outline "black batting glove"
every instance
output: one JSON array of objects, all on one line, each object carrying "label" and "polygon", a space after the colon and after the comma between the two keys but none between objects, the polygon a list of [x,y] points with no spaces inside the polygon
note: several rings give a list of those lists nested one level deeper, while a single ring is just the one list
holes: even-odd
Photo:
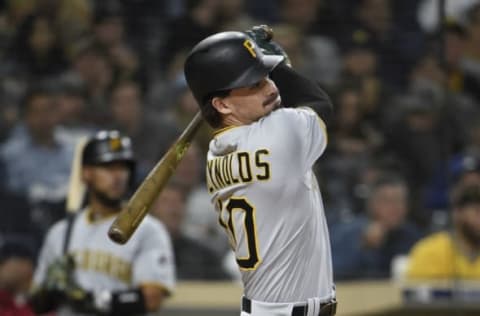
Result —
[{"label": "black batting glove", "polygon": [[286,59],[284,61],[288,66],[292,66],[291,65],[290,59],[285,51],[277,42],[273,41],[273,30],[269,26],[265,25],[258,25],[251,28],[245,31],[245,32],[259,47],[265,55],[273,55],[282,56]]}]

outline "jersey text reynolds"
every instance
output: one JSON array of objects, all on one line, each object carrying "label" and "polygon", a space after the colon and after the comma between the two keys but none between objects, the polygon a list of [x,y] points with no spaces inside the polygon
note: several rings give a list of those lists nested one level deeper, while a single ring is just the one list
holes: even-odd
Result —
[{"label": "jersey text reynolds", "polygon": [[240,183],[248,183],[254,180],[265,181],[270,179],[270,163],[264,159],[271,153],[266,149],[260,149],[255,151],[253,155],[250,153],[245,151],[241,152],[234,152],[208,161],[207,166],[207,184],[210,193],[223,188]]}]

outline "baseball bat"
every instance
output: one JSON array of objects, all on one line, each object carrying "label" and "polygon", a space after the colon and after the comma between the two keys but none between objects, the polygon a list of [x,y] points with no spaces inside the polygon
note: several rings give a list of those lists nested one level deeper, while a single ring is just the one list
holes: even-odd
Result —
[{"label": "baseball bat", "polygon": [[86,191],[86,187],[81,178],[82,158],[82,153],[88,139],[87,137],[83,137],[79,139],[76,145],[69,180],[67,197],[66,198],[66,211],[70,213],[74,213],[80,210],[85,197]]},{"label": "baseball bat", "polygon": [[112,224],[109,229],[108,235],[111,240],[119,244],[125,244],[130,238],[148,212],[151,205],[172,175],[185,153],[189,146],[191,141],[202,124],[203,120],[200,112],[198,112],[183,132],[154,167],[140,185],[128,202],[125,208],[122,209]]},{"label": "baseball bat", "polygon": [[74,219],[74,214],[82,208],[87,189],[85,183],[83,182],[81,173],[82,167],[82,156],[83,150],[88,140],[86,136],[79,139],[76,145],[71,167],[68,187],[68,191],[66,199],[66,206],[67,216],[66,218],[67,226],[62,243],[62,251],[65,256],[68,253]]}]

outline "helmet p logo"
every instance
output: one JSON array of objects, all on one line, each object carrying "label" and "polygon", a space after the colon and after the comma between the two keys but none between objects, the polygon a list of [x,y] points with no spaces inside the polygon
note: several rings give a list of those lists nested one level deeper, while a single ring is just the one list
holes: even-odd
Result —
[{"label": "helmet p logo", "polygon": [[243,45],[248,51],[252,56],[254,58],[256,58],[257,55],[256,54],[254,44],[248,39],[246,39],[243,43]]},{"label": "helmet p logo", "polygon": [[119,138],[111,138],[109,144],[110,142],[110,147],[112,151],[117,151],[122,148],[121,139]]}]

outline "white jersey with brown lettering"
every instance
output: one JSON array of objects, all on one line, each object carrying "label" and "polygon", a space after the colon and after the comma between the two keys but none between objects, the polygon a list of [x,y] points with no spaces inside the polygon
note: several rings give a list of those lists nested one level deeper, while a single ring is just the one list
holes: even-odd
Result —
[{"label": "white jersey with brown lettering", "polygon": [[235,253],[244,286],[244,295],[250,299],[267,302],[300,302],[315,297],[326,302],[334,298],[335,294],[332,272],[331,253],[328,230],[320,191],[312,167],[327,145],[327,136],[324,123],[311,108],[281,108],[249,125],[227,128],[219,131],[210,143],[207,159],[207,185],[216,209],[219,213],[219,222],[226,230]]},{"label": "white jersey with brown lettering", "polygon": [[[145,284],[156,284],[171,292],[175,284],[175,273],[174,258],[170,238],[166,229],[161,222],[147,215],[145,219],[130,240],[124,245],[119,245],[111,241],[107,235],[108,230],[114,219],[114,215],[93,222],[88,209],[76,215],[72,227],[68,253],[73,255],[75,260],[75,270],[74,275],[79,285],[85,290],[94,292],[123,290]],[[62,220],[53,226],[49,231],[42,247],[34,277],[34,285],[41,285],[46,276],[46,272],[51,263],[63,255],[63,245],[68,221]],[[66,307],[60,311],[57,315],[76,315]]]}]

